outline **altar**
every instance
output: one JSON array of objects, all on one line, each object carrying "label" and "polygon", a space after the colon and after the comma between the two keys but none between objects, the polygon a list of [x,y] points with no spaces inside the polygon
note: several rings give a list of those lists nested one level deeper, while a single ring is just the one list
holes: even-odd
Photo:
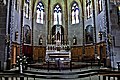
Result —
[{"label": "altar", "polygon": [[65,45],[61,44],[61,37],[59,36],[58,38],[58,34],[55,41],[56,44],[48,44],[46,48],[46,61],[50,61],[54,62],[58,60],[63,61],[64,61],[67,62],[65,61],[70,62],[71,60],[71,56],[70,45],[68,44]]},{"label": "altar", "polygon": [[[65,48],[69,48],[67,47],[71,48],[70,47],[70,45],[68,44],[62,44],[62,32],[61,34],[62,30],[61,32],[62,28],[61,30],[61,24],[59,24],[59,19],[57,19],[57,23],[58,22],[55,26],[55,34],[53,34],[51,35],[53,40],[54,40],[55,44],[47,44],[46,49],[46,61],[54,61],[58,60],[65,61],[70,61],[71,59],[71,53],[70,49],[69,49],[69,50]],[[59,18],[58,14],[57,17]]]},{"label": "altar", "polygon": [[46,53],[46,61],[48,61],[48,60],[52,62],[53,62],[59,59],[59,60],[64,61],[66,62],[71,60],[71,52],[70,51],[60,50],[61,51],[53,50],[47,50]]},{"label": "altar", "polygon": [[59,59],[59,60],[64,61],[70,61],[71,59],[71,51],[67,49],[69,46],[70,45],[63,45],[59,44],[62,43],[58,40],[57,40],[55,45],[47,45],[46,52],[46,61],[48,61],[48,60],[53,62]]}]

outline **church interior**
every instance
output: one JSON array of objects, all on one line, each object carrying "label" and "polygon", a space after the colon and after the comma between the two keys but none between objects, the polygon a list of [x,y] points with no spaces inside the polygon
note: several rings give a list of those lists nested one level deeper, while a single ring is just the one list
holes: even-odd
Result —
[{"label": "church interior", "polygon": [[[59,60],[67,64],[70,62],[78,62],[85,63],[89,62],[98,63],[99,60],[102,65],[102,66],[111,67],[117,67],[117,63],[113,64],[111,56],[111,48],[113,51],[113,47],[116,47],[115,50],[119,52],[119,40],[118,36],[116,42],[117,47],[115,46],[111,43],[114,43],[112,39],[114,38],[110,34],[114,35],[116,29],[116,33],[120,31],[119,26],[120,18],[118,24],[117,22],[116,25],[117,28],[115,29],[114,28],[114,24],[111,28],[112,23],[110,19],[112,9],[108,3],[107,1],[103,0],[12,0],[8,0],[6,4],[9,4],[6,8],[6,19],[5,36],[6,34],[5,41],[5,53],[1,54],[2,55],[4,54],[4,58],[1,57],[2,62],[5,66],[4,61],[8,61],[9,63],[10,68],[14,68],[15,67],[17,63],[17,59],[24,56],[28,58],[27,59],[28,64],[37,63],[42,63],[44,64],[48,62],[54,63]],[[114,62],[120,61],[119,60],[120,55],[116,53],[117,57]],[[119,14],[117,15],[120,17],[120,6],[118,6],[117,5]],[[111,0],[111,4],[113,0]],[[108,10],[111,9],[111,11]]]},{"label": "church interior", "polygon": [[[12,30],[13,35],[9,36],[12,38],[11,47],[11,58],[11,65],[17,64],[16,63],[16,61],[17,57],[15,56],[21,55],[21,54],[27,57],[34,62],[39,62],[54,61],[58,59],[65,61],[81,62],[88,61],[97,61],[97,57],[100,57],[101,63],[105,60],[107,56],[106,51],[106,43],[105,39],[106,37],[107,31],[105,32],[104,26],[105,26],[104,20],[105,16],[104,12],[104,8],[102,5],[103,1],[101,0],[95,3],[91,0],[84,1],[80,0],[51,0],[43,0],[45,1],[39,0],[25,0],[21,1],[17,0],[17,2],[12,3],[16,5],[17,6],[12,6],[16,9],[12,12],[13,14],[13,19],[15,22],[14,21],[12,25],[16,25],[13,27],[13,32]],[[92,11],[94,7],[95,11]],[[102,35],[102,33],[105,33],[105,35]],[[21,48],[22,46],[22,50],[21,52]],[[97,5],[94,4],[96,3]]]}]

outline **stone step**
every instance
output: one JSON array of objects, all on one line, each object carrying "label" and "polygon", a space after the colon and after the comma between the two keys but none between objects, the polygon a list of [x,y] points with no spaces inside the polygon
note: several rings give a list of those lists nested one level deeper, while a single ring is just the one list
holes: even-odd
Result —
[{"label": "stone step", "polygon": [[54,71],[56,72],[46,72],[42,71],[44,72],[34,71],[25,71],[23,74],[23,75],[28,76],[34,77],[37,78],[50,79],[74,79],[86,77],[91,76],[97,74],[98,74],[97,70],[88,70],[84,71],[72,72],[69,72],[71,71],[65,72],[62,71],[58,72]]}]

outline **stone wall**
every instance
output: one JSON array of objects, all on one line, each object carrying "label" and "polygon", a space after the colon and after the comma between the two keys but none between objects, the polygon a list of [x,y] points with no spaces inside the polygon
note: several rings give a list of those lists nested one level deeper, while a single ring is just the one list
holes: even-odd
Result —
[{"label": "stone wall", "polygon": [[6,21],[7,9],[5,5],[1,2],[0,3],[0,11],[1,9],[0,14],[0,63],[1,61],[0,66],[1,64],[0,68],[3,69],[4,60],[5,54],[5,41],[6,27]]},{"label": "stone wall", "polygon": [[[111,44],[113,44],[111,48],[111,52],[113,56],[111,56],[111,60],[112,66],[113,67],[117,68],[117,63],[115,62],[120,62],[120,52],[119,54],[120,50],[120,42],[119,44],[120,40],[120,35],[119,37],[120,33],[120,25],[118,25],[118,20],[117,9],[117,5],[114,5],[112,2],[110,5],[110,13],[111,27],[111,31],[113,38],[112,37],[113,41],[112,39],[113,43]],[[114,63],[114,64],[113,65],[113,63]]]}]

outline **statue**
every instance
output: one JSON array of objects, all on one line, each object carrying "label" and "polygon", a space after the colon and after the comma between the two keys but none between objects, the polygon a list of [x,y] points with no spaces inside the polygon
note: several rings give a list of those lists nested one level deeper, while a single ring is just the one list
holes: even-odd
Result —
[{"label": "statue", "polygon": [[60,32],[58,30],[57,35],[57,40],[60,40]]}]

